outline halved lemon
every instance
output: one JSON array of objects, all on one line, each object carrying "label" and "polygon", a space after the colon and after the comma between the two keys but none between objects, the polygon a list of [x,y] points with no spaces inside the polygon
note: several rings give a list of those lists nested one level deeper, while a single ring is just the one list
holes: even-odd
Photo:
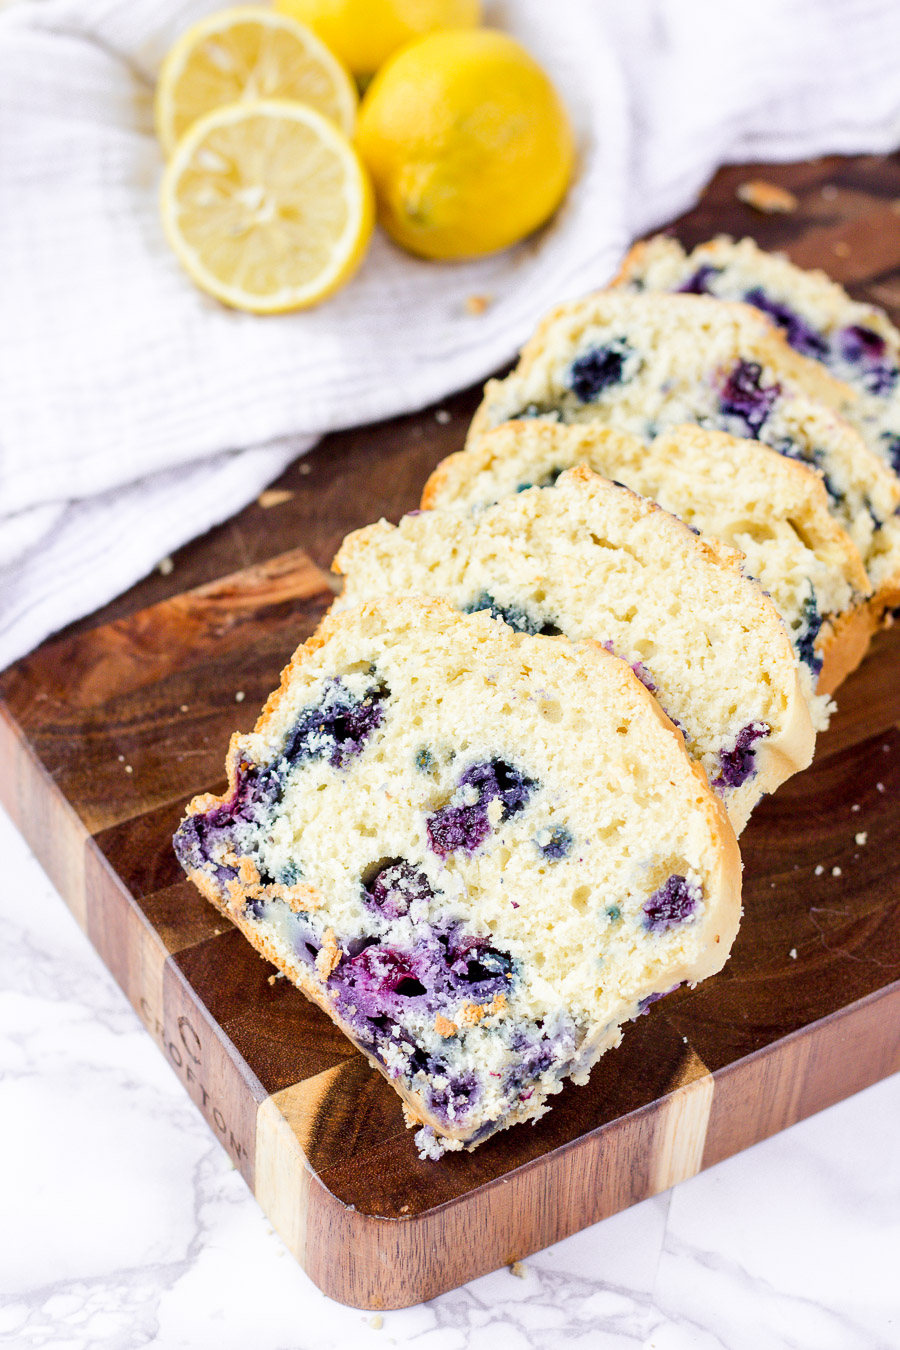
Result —
[{"label": "halved lemon", "polygon": [[181,139],[162,176],[161,205],[164,230],[181,263],[198,286],[231,307],[258,313],[279,313],[311,306],[340,288],[360,264],[373,231],[374,211],[371,183],[353,147],[332,121],[312,109],[284,99],[224,106],[196,122]]},{"label": "halved lemon", "polygon": [[219,106],[242,101],[254,102],[265,99],[294,99],[328,116],[350,137],[353,132],[358,99],[355,85],[345,68],[325,45],[306,27],[290,17],[257,7],[235,7],[216,12],[188,29],[170,50],[162,66],[157,84],[155,108],[157,132],[167,155],[190,125]]}]

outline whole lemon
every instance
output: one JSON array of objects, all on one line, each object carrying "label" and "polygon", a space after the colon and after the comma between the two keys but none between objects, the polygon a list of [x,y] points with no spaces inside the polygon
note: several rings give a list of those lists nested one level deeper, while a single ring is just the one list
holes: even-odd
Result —
[{"label": "whole lemon", "polygon": [[574,165],[574,139],[565,108],[545,72],[520,44],[505,34],[484,29],[473,32],[437,32],[403,48],[379,71],[364,97],[357,126],[357,146],[374,181],[381,225],[395,241],[416,254],[435,259],[459,259],[495,252],[525,237],[548,219],[564,196]]},{"label": "whole lemon", "polygon": [[370,76],[399,48],[414,39],[439,29],[475,28],[481,20],[481,0],[276,0],[276,8],[307,25],[344,63],[356,76]]}]

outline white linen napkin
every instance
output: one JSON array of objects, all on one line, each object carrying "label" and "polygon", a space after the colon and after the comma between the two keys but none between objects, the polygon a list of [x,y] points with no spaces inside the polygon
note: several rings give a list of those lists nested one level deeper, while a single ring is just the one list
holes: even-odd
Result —
[{"label": "white linen napkin", "polygon": [[[0,14],[0,668],[64,624],[108,601],[182,543],[233,513],[325,432],[418,408],[487,375],[510,358],[546,308],[607,282],[630,239],[686,209],[718,164],[728,160],[801,158],[831,151],[882,152],[900,145],[900,7],[895,0],[755,0],[754,6],[710,0],[513,0],[487,6],[488,21],[518,36],[548,70],[569,105],[581,147],[578,177],[557,219],[537,237],[499,256],[464,264],[431,264],[407,256],[378,234],[364,266],[348,287],[317,310],[272,319],[231,312],[196,291],[171,255],[158,224],[157,191],[162,162],[151,127],[152,81],[165,50],[184,26],[221,5],[215,0],[22,0]],[[470,295],[491,295],[494,303],[477,317],[465,308]]]}]

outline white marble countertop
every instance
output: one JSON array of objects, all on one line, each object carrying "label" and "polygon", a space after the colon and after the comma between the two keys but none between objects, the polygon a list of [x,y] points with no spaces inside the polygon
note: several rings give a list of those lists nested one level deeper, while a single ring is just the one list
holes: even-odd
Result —
[{"label": "white marble countertop", "polygon": [[171,1350],[375,1350],[381,1345],[414,1346],[418,1350],[710,1350],[894,1350],[900,1347],[900,1076],[896,1076],[665,1193],[526,1260],[521,1279],[504,1269],[419,1307],[374,1316],[336,1304],[320,1293],[290,1256],[8,819],[0,813],[0,842],[7,880],[0,901],[0,1156],[3,1160],[0,1280],[0,1342],[25,1350],[135,1350],[146,1345]]}]

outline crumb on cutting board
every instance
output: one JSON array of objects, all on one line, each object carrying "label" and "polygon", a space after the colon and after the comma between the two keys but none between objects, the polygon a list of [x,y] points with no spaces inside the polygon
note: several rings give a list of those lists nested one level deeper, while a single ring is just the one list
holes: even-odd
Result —
[{"label": "crumb on cutting board", "polygon": [[785,188],[761,179],[753,179],[740,184],[736,190],[736,195],[743,203],[764,214],[791,213],[797,210],[799,205],[797,197]]},{"label": "crumb on cutting board", "polygon": [[286,489],[267,489],[261,493],[257,499],[257,504],[263,509],[270,509],[278,506],[292,499],[295,494],[292,490]]}]

